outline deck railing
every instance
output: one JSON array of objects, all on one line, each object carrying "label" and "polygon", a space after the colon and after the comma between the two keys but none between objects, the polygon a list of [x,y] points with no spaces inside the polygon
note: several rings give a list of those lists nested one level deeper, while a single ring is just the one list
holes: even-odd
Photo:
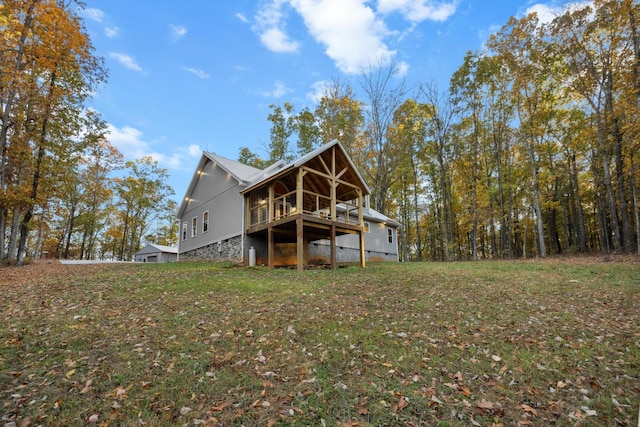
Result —
[{"label": "deck railing", "polygon": [[[323,219],[333,220],[340,223],[355,224],[359,224],[359,208],[357,199],[346,201],[336,200],[336,213],[333,219],[331,215],[331,197],[307,190],[303,190],[303,194],[302,213],[308,215]],[[273,198],[272,215],[271,220],[269,217],[268,200],[261,200],[257,202],[249,208],[249,226],[254,227],[266,224],[270,221],[276,221],[298,213],[296,200],[297,192],[292,190],[291,192]]]}]

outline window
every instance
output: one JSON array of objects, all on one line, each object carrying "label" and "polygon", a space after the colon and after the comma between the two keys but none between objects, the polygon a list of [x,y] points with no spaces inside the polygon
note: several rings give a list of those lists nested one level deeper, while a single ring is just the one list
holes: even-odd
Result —
[{"label": "window", "polygon": [[192,237],[195,237],[197,234],[197,217],[193,217],[192,222]]},{"label": "window", "polygon": [[208,231],[209,213],[208,211],[207,211],[203,213],[203,233],[205,233]]},{"label": "window", "polygon": [[370,233],[370,223],[368,222],[364,222],[363,224],[364,228],[364,232],[369,233]]},{"label": "window", "polygon": [[394,242],[394,236],[393,229],[388,227],[387,230],[388,238],[388,242],[389,244],[393,244]]},{"label": "window", "polygon": [[182,232],[182,240],[186,240],[187,236],[187,232],[188,226],[187,222],[185,222],[183,223]]}]

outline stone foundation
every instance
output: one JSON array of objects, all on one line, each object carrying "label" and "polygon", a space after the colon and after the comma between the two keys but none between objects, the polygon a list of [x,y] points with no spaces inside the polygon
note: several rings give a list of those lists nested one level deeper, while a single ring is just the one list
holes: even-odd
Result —
[{"label": "stone foundation", "polygon": [[195,260],[218,261],[230,261],[235,263],[239,263],[243,262],[242,249],[242,236],[237,236],[231,238],[189,251],[180,254],[180,260]]}]

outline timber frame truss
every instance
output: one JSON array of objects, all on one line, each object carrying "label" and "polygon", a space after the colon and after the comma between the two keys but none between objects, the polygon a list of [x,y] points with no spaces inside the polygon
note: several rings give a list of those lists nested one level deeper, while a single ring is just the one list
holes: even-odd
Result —
[{"label": "timber frame truss", "polygon": [[337,268],[336,245],[336,237],[345,234],[357,234],[359,238],[361,268],[365,266],[363,207],[364,196],[368,194],[368,189],[341,145],[329,143],[327,149],[320,149],[302,158],[243,191],[245,199],[246,234],[257,237],[266,238],[268,266],[272,268],[277,265],[292,264],[277,258],[276,245],[283,243],[295,244],[295,261],[298,271],[302,271],[307,263],[307,248],[310,241],[326,239],[330,242],[329,266],[333,269]]}]

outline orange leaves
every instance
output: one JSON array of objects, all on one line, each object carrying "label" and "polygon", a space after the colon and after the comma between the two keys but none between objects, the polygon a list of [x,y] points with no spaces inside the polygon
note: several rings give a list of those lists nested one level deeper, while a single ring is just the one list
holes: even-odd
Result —
[{"label": "orange leaves", "polygon": [[409,402],[407,398],[403,396],[401,396],[392,406],[391,413],[396,414],[400,411],[406,408],[409,404]]}]

